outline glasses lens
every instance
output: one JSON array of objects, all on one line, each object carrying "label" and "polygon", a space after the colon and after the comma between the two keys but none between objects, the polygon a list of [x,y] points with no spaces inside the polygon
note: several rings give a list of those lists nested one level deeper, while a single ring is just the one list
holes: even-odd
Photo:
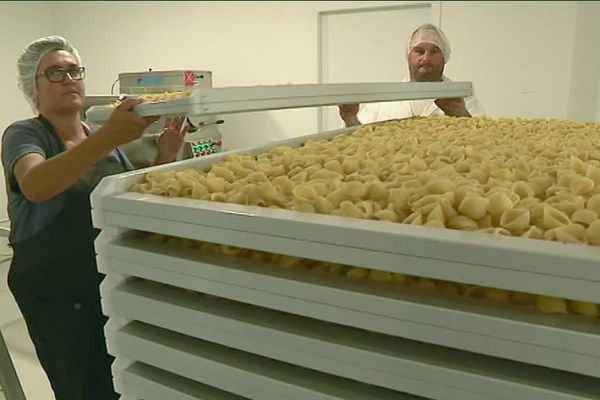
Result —
[{"label": "glasses lens", "polygon": [[85,68],[78,66],[76,67],[72,67],[67,70],[62,68],[51,68],[47,69],[44,73],[49,81],[54,82],[62,82],[67,75],[73,80],[82,80],[85,76]]},{"label": "glasses lens", "polygon": [[71,78],[75,80],[80,80],[84,78],[85,76],[85,68],[83,67],[76,67],[69,69],[68,72]]},{"label": "glasses lens", "polygon": [[45,74],[48,80],[52,82],[60,82],[64,80],[65,76],[65,75],[67,71],[61,68],[52,68],[45,71]]}]

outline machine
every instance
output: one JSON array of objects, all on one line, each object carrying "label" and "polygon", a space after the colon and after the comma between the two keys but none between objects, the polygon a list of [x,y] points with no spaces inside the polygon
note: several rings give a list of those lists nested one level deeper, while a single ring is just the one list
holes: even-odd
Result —
[{"label": "machine", "polygon": [[[87,96],[85,110],[95,106],[108,106],[124,96],[145,96],[155,94],[172,93],[188,91],[194,88],[212,88],[212,72],[199,70],[186,70],[154,71],[150,70],[143,72],[122,73],[118,75],[119,88],[120,96],[113,95]],[[217,128],[217,124],[221,124],[225,121],[213,115],[200,117],[188,115],[188,121],[189,127],[184,146],[178,159],[187,159],[220,152],[223,148],[220,134]],[[165,117],[163,116],[155,123],[148,127],[140,139],[122,146],[128,157],[136,168],[151,166],[156,156],[156,141],[163,130]],[[101,125],[105,121],[96,119],[86,113],[87,121]]]}]

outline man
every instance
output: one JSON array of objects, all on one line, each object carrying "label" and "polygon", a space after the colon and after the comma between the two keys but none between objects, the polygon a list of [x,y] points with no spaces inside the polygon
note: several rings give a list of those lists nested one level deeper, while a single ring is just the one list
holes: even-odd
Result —
[{"label": "man", "polygon": [[[356,126],[361,124],[392,119],[400,119],[415,116],[446,116],[467,117],[483,115],[484,111],[480,103],[474,96],[464,98],[448,98],[434,100],[430,99],[366,104],[361,106],[357,104],[345,104],[339,106],[339,113],[344,122],[346,127]],[[419,27],[410,35],[407,50],[407,58],[411,82],[434,82],[451,81],[443,75],[444,68],[449,59],[450,53],[450,45],[444,33],[438,28],[431,24],[424,24]]]}]

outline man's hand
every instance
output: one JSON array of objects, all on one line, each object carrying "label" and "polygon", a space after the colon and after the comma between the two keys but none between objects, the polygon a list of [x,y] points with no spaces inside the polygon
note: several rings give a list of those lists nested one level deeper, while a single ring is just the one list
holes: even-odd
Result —
[{"label": "man's hand", "polygon": [[357,116],[359,109],[359,105],[357,102],[352,104],[345,104],[339,105],[339,114],[342,119],[345,123],[346,127],[350,127],[359,125],[362,123],[358,120]]},{"label": "man's hand", "polygon": [[435,100],[435,104],[448,116],[461,117],[471,117],[471,115],[466,108],[465,102],[463,98],[444,98]]}]

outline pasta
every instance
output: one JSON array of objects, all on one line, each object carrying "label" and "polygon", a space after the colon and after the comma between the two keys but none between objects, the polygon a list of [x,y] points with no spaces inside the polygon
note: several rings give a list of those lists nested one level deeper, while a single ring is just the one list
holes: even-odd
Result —
[{"label": "pasta", "polygon": [[376,284],[391,284],[387,288],[400,287],[409,287],[450,296],[462,296],[489,302],[525,306],[533,306],[543,313],[552,314],[567,314],[572,313],[588,317],[596,318],[600,316],[600,309],[598,304],[576,300],[571,300],[497,288],[471,285],[408,275],[375,268],[364,268],[327,262],[323,262],[286,255],[269,253],[231,246],[200,242],[184,238],[171,237],[151,233],[147,234],[149,240],[164,243],[171,246],[180,246],[198,250],[205,253],[221,253],[228,256],[248,258],[261,263],[265,262],[286,269],[292,269],[301,270],[344,277],[354,280],[370,281]]},{"label": "pasta", "polygon": [[530,226],[530,214],[528,209],[524,208],[514,208],[504,212],[501,217],[500,222],[501,226],[511,231],[518,231],[527,230]]},{"label": "pasta", "polygon": [[[156,103],[174,100],[183,99],[191,96],[193,92],[190,88],[182,91],[165,92],[161,93],[142,94],[136,95],[134,97],[141,98],[146,103]],[[100,106],[103,108],[111,109],[115,108],[123,102],[121,100],[117,100],[111,104],[104,106]]]},{"label": "pasta", "polygon": [[[286,209],[304,213],[317,213],[439,228],[518,237],[528,240],[548,240],[581,245],[600,245],[600,124],[538,119],[438,118],[416,118],[360,127],[350,134],[339,135],[329,140],[308,140],[297,148],[278,146],[260,155],[234,154],[205,170],[189,170],[146,173],[144,180],[133,185],[130,190],[142,193]],[[590,316],[598,315],[597,305],[492,288],[471,287],[364,268],[322,264],[314,269],[350,277],[432,289],[495,301],[532,305],[545,312],[554,313],[572,312]],[[265,253],[251,252],[250,258],[262,260],[270,256]],[[275,263],[293,263],[287,258],[277,258]]]},{"label": "pasta", "polygon": [[443,118],[435,119],[416,118],[362,127],[351,134],[337,136],[330,140],[309,140],[298,148],[277,145],[269,152],[256,156],[234,155],[204,171],[188,170],[147,173],[144,181],[132,185],[132,190],[144,193],[279,208],[378,220],[520,236],[526,238],[544,239],[598,245],[598,226],[593,224],[600,217],[600,138],[600,124],[579,124],[571,121],[474,118],[470,119]]},{"label": "pasta", "polygon": [[558,298],[545,296],[535,296],[536,305],[541,311],[545,313],[560,314],[566,314],[568,313],[566,300]]}]

